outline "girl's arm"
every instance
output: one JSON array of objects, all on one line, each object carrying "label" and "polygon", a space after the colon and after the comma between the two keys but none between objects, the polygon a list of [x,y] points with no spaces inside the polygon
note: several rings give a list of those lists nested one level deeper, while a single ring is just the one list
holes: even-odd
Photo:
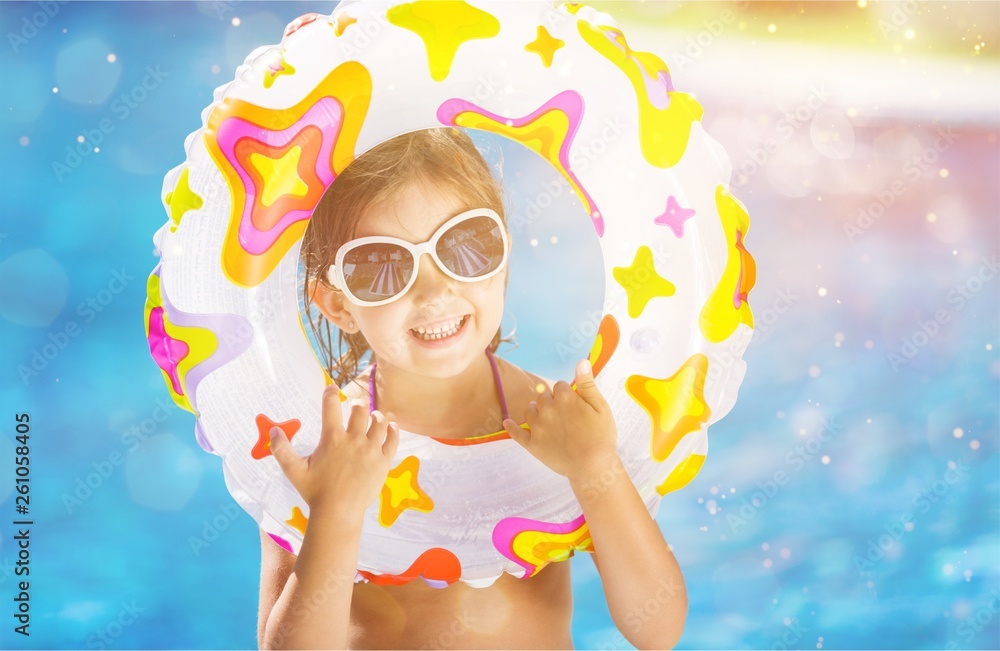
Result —
[{"label": "girl's arm", "polygon": [[526,408],[527,432],[509,418],[503,422],[512,439],[554,471],[568,478],[585,516],[595,549],[601,555],[599,569],[612,618],[629,642],[640,648],[664,648],[674,646],[680,638],[687,612],[687,599],[682,574],[655,522],[650,517],[618,456],[616,447],[617,431],[612,411],[596,386],[589,361],[584,360],[576,367],[575,392],[567,382],[560,381]]},{"label": "girl's arm", "polygon": [[681,570],[655,522],[649,515],[619,458],[615,455],[607,461],[569,475],[571,486],[583,509],[595,550],[594,559],[600,574],[609,609],[615,624],[629,642],[638,648],[673,648],[681,638],[687,613],[687,595]]},{"label": "girl's arm", "polygon": [[350,621],[350,609],[359,550],[364,510],[377,498],[399,443],[398,427],[378,411],[368,414],[367,405],[359,400],[353,403],[348,425],[343,424],[338,386],[330,385],[323,393],[321,438],[312,454],[305,457],[298,455],[282,431],[276,427],[271,429],[270,450],[282,471],[309,506],[309,517],[299,554],[285,583],[266,618],[260,640],[262,648],[346,648]]},{"label": "girl's arm", "polygon": [[[350,619],[350,609],[361,534],[362,511],[356,512],[348,508],[337,508],[328,510],[311,509],[307,532],[300,551],[279,597],[266,617],[264,629],[259,640],[260,649],[274,649],[347,648]],[[273,541],[268,540],[266,544],[277,547]]]},{"label": "girl's arm", "polygon": [[274,606],[281,594],[293,570],[297,557],[276,544],[262,528],[260,532],[261,544],[261,574],[259,592],[259,602],[257,636],[257,642],[258,648],[264,648],[264,637],[267,621]]}]

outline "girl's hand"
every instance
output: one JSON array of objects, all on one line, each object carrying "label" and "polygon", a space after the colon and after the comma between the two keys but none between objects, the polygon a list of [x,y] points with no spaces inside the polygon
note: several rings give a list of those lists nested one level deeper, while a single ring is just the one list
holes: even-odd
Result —
[{"label": "girl's hand", "polygon": [[575,392],[566,381],[559,381],[554,385],[552,393],[546,392],[539,396],[536,402],[530,403],[525,413],[525,419],[530,429],[526,431],[509,418],[504,421],[504,427],[514,441],[555,472],[568,478],[587,478],[613,463],[617,456],[617,430],[611,410],[596,386],[589,361],[585,360],[577,364],[575,381],[577,388]]},{"label": "girl's hand", "polygon": [[306,457],[299,456],[280,428],[272,427],[270,443],[272,453],[282,471],[307,503],[311,512],[318,508],[343,508],[364,511],[377,497],[384,483],[399,442],[398,426],[376,410],[369,417],[366,406],[361,400],[352,404],[348,425],[344,428],[338,386],[330,385],[325,389],[322,400],[322,426],[319,443],[314,451]]}]

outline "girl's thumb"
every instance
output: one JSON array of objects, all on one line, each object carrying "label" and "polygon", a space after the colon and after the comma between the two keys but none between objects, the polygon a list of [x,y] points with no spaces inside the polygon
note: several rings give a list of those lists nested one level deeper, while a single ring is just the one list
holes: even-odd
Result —
[{"label": "girl's thumb", "polygon": [[603,402],[603,398],[598,390],[594,380],[592,368],[588,359],[584,359],[576,366],[576,373],[575,382],[578,394],[594,407],[598,406],[599,402]]},{"label": "girl's thumb", "polygon": [[278,426],[272,426],[269,432],[271,453],[283,471],[287,476],[291,470],[291,466],[293,462],[294,452],[290,447],[289,442],[284,433]]},{"label": "girl's thumb", "polygon": [[513,419],[507,418],[502,423],[511,439],[523,446],[527,443],[527,439],[529,438],[529,434],[514,421]]}]

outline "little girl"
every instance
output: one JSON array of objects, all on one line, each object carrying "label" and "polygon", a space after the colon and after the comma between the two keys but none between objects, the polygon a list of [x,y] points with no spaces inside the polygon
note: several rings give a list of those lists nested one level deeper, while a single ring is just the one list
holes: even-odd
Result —
[{"label": "little girl", "polygon": [[[625,639],[639,648],[670,648],[679,640],[688,608],[681,570],[623,468],[616,452],[617,433],[612,412],[596,387],[587,361],[576,369],[576,392],[565,382],[550,383],[496,357],[507,282],[510,238],[506,229],[501,188],[469,137],[457,128],[442,128],[407,133],[372,148],[343,171],[318,205],[303,242],[306,306],[314,304],[323,317],[317,325],[310,316],[334,382],[323,395],[321,440],[312,455],[301,458],[278,428],[272,429],[271,448],[278,465],[309,506],[309,523],[298,557],[286,552],[261,531],[262,563],[258,641],[260,648],[572,648],[570,563],[556,561],[529,580],[503,574],[491,587],[478,589],[459,582],[439,590],[418,579],[396,587],[354,582],[364,510],[378,498],[398,445],[399,428],[439,438],[464,438],[503,430],[546,466],[567,478],[585,513],[610,613]],[[330,328],[336,327],[349,352],[336,360]],[[353,403],[347,419],[341,410],[339,384]],[[370,350],[373,362],[358,376],[359,360]],[[431,256],[413,249],[436,239]],[[383,239],[403,240],[409,247]]]}]

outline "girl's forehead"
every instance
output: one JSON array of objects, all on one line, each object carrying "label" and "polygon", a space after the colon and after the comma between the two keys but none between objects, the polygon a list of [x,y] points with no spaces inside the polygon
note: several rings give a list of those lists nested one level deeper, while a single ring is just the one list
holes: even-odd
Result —
[{"label": "girl's forehead", "polygon": [[355,237],[363,237],[377,235],[390,236],[414,242],[420,242],[428,240],[440,226],[465,209],[465,202],[455,194],[430,188],[411,187],[399,194],[394,200],[371,206],[360,220],[356,229]]}]

